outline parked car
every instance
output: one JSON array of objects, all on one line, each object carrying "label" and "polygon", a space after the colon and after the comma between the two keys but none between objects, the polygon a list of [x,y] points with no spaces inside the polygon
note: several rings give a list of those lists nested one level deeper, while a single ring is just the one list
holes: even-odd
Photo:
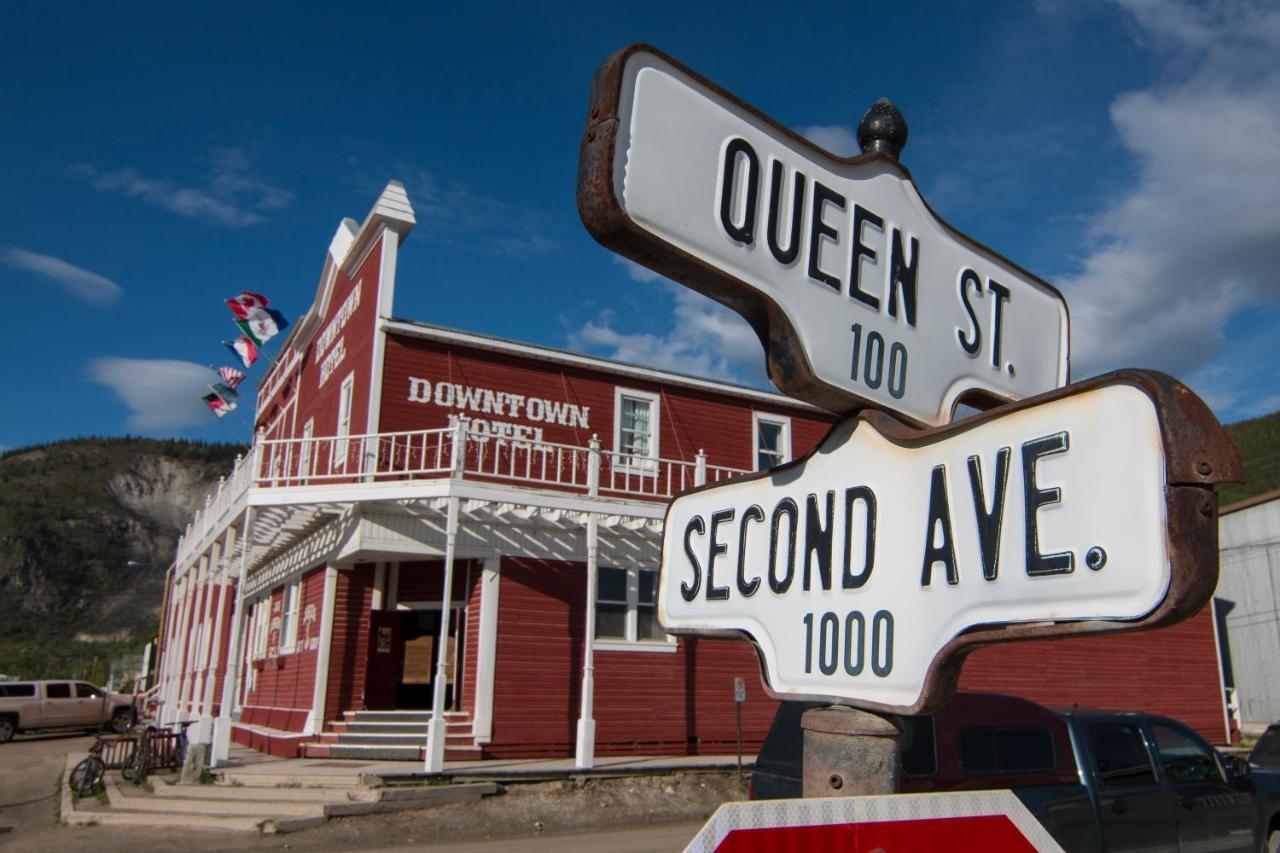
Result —
[{"label": "parked car", "polygon": [[1254,768],[1272,771],[1280,771],[1280,723],[1272,723],[1259,738],[1249,756],[1249,762]]},{"label": "parked car", "polygon": [[85,682],[48,680],[0,682],[0,743],[9,742],[18,732],[55,729],[97,729],[105,724],[115,732],[125,732],[134,722],[133,697],[108,691]]},{"label": "parked car", "polygon": [[[1280,851],[1280,774],[1252,766],[1241,758],[1224,758],[1193,731],[1173,719],[1131,712],[1048,708],[1016,697],[960,692],[948,706],[934,715],[896,718],[902,731],[902,792],[1011,789],[1066,851]],[[802,796],[802,734],[800,718],[813,704],[782,703],[759,755],[750,790],[753,800]]]}]

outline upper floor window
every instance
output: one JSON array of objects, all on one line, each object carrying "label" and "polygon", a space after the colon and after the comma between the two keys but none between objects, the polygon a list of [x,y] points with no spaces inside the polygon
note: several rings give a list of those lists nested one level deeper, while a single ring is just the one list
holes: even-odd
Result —
[{"label": "upper floor window", "polygon": [[303,427],[302,434],[302,440],[299,446],[297,456],[298,460],[297,475],[305,485],[306,479],[311,475],[312,453],[312,441],[314,433],[314,418],[307,420]]},{"label": "upper floor window", "polygon": [[791,458],[790,419],[785,417],[755,413],[754,422],[756,457],[756,470],[765,470],[788,462]]},{"label": "upper floor window", "polygon": [[596,619],[595,640],[631,644],[657,643],[664,647],[674,648],[674,640],[665,633],[658,621],[656,611],[657,571],[652,569],[624,568],[601,566],[597,569]]},{"label": "upper floor window", "polygon": [[616,465],[630,469],[645,472],[655,472],[658,455],[659,396],[649,393],[618,388],[615,395],[615,423],[614,448],[617,454]]},{"label": "upper floor window", "polygon": [[354,372],[344,378],[340,387],[336,434],[337,438],[334,443],[334,454],[332,466],[335,470],[345,468],[349,444],[346,438],[350,433],[352,413],[354,378]]},{"label": "upper floor window", "polygon": [[298,622],[299,600],[301,596],[301,581],[297,581],[285,586],[280,637],[281,648],[291,649],[296,645],[298,628]]}]

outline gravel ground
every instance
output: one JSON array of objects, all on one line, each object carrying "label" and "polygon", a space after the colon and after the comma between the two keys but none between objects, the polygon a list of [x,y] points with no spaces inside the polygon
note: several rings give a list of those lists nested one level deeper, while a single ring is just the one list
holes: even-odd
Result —
[{"label": "gravel ground", "polygon": [[244,833],[222,833],[207,830],[117,826],[67,827],[55,825],[53,791],[66,751],[82,751],[91,738],[45,739],[0,745],[0,825],[13,825],[15,830],[0,834],[0,850],[62,853],[74,849],[133,850],[182,853],[197,851],[283,850],[328,851],[448,844],[473,841],[564,836],[563,850],[576,850],[573,834],[705,820],[722,802],[746,798],[746,782],[733,771],[691,771],[651,776],[583,779],[507,785],[506,792],[474,803],[453,805],[425,811],[396,813],[332,820],[320,827],[295,834],[261,837]]}]

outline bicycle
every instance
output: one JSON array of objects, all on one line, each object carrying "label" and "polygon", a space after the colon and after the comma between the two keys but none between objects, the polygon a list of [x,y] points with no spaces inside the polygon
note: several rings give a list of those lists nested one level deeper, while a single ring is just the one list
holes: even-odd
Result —
[{"label": "bicycle", "polygon": [[96,737],[94,745],[90,747],[88,756],[76,764],[69,777],[68,784],[70,788],[77,797],[85,798],[93,795],[102,783],[105,773],[105,763],[101,757],[104,747],[104,732],[100,730]]},{"label": "bicycle", "polygon": [[151,735],[156,731],[156,726],[148,725],[141,732],[134,748],[130,755],[121,768],[121,774],[124,779],[136,785],[141,785],[145,780],[150,768]]}]

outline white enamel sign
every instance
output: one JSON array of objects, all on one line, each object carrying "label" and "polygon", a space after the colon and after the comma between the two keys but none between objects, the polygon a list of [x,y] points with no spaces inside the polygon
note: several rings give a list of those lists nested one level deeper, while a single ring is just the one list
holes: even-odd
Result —
[{"label": "white enamel sign", "polygon": [[1016,400],[1063,386],[1068,380],[1068,317],[1064,299],[1050,286],[947,226],[925,205],[905,169],[883,154],[841,160],[810,144],[693,73],[649,49],[633,48],[606,64],[598,76],[580,169],[579,206],[586,227],[605,245],[738,309],[751,322],[768,350],[771,376],[783,391],[840,412],[873,406],[893,411],[919,425],[949,423],[957,398],[971,393],[987,399]]},{"label": "white enamel sign", "polygon": [[782,696],[833,698],[873,707],[905,710],[919,707],[931,669],[948,643],[975,626],[1012,623],[1048,625],[1069,620],[1139,620],[1161,605],[1171,585],[1165,451],[1156,405],[1142,388],[1121,382],[1010,410],[1000,416],[917,440],[883,436],[867,419],[846,419],[811,456],[763,475],[698,490],[676,498],[666,518],[659,600],[659,620],[674,633],[746,632],[760,650],[769,689]]}]

